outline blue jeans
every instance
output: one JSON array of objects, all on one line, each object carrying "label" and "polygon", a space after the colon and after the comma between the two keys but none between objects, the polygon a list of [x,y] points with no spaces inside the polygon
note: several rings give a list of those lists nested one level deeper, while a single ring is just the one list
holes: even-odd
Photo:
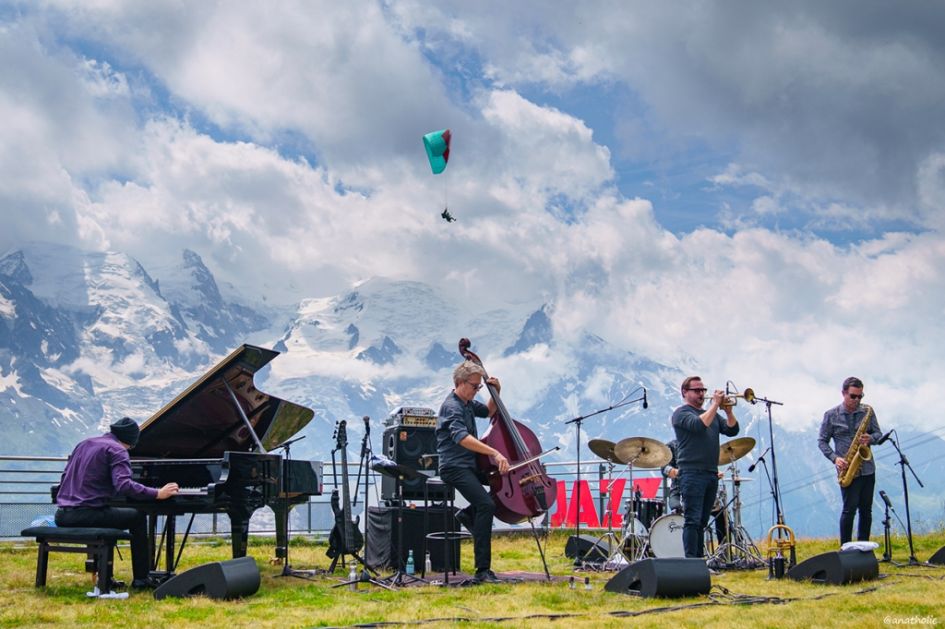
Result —
[{"label": "blue jeans", "polygon": [[716,471],[685,469],[680,471],[678,478],[683,506],[684,525],[683,530],[683,543],[686,558],[700,558],[704,556],[704,537],[703,532],[708,523],[714,505],[718,487],[718,477]]}]

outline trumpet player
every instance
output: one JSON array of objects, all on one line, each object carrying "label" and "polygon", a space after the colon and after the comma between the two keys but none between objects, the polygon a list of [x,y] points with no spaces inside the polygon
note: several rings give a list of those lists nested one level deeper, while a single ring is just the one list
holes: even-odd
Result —
[{"label": "trumpet player", "polygon": [[[684,520],[683,533],[683,545],[686,558],[704,557],[704,537],[703,533],[715,504],[718,487],[719,435],[736,436],[740,430],[731,405],[724,404],[725,393],[721,390],[715,390],[708,408],[703,410],[707,389],[698,375],[685,378],[681,386],[681,393],[685,403],[674,411],[672,419],[677,445],[675,454],[678,471],[676,481],[679,485],[681,494]],[[726,418],[718,413],[720,407],[725,412]]]},{"label": "trumpet player", "polygon": [[[861,403],[864,395],[864,384],[858,377],[847,377],[842,384],[843,403],[826,411],[819,432],[818,445],[824,456],[833,462],[839,477],[843,477],[852,462],[848,458],[860,448],[875,444],[883,437],[875,415],[871,408]],[[848,486],[841,485],[842,506],[839,524],[841,545],[851,541],[854,518],[858,513],[857,541],[868,541],[870,537],[873,495],[875,486],[875,465],[871,455],[865,458],[856,453],[858,468]],[[833,448],[828,444],[832,438]]]}]

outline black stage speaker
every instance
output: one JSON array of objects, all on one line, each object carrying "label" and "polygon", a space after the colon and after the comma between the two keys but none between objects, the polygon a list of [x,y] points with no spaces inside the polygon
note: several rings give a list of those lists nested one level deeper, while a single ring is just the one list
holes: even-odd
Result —
[{"label": "black stage speaker", "polygon": [[710,574],[705,559],[687,558],[643,559],[630,565],[611,578],[605,586],[606,591],[624,594],[633,594],[645,597],[662,597],[669,598],[708,594],[711,587]]},{"label": "black stage speaker", "polygon": [[[418,471],[424,476],[433,476],[437,474],[438,461],[434,428],[422,426],[392,426],[385,430],[383,436],[383,454],[395,462]],[[425,478],[403,481],[403,498],[410,500],[424,500],[424,492]],[[382,476],[382,499],[392,501],[397,499],[397,479],[387,476]],[[453,499],[453,488],[440,484],[437,488],[430,488],[429,500],[438,501]]]},{"label": "black stage speaker", "polygon": [[928,563],[941,565],[945,565],[945,545],[937,551],[929,558]]},{"label": "black stage speaker", "polygon": [[583,535],[577,536],[573,535],[568,538],[565,548],[565,556],[572,559],[581,559],[588,562],[605,562],[611,553],[611,547],[610,542],[591,535]]},{"label": "black stage speaker", "polygon": [[878,562],[872,551],[829,552],[809,558],[788,571],[786,576],[795,580],[812,580],[813,582],[837,585],[876,579],[879,574]]},{"label": "black stage speaker", "polygon": [[[387,567],[396,568],[401,567],[396,561],[396,553],[398,541],[397,509],[393,507],[369,507],[366,562],[373,568]],[[404,525],[402,544],[402,557],[405,565],[409,550],[413,550],[416,572],[420,572],[424,562],[423,545],[425,533],[443,532],[445,510],[441,507],[430,507],[426,509],[428,530],[424,531],[424,508],[404,508],[402,512]],[[427,540],[427,549],[431,555],[432,569],[436,572],[443,572],[446,561],[443,540]],[[450,567],[458,570],[460,565],[460,544],[457,540],[452,546],[453,553]],[[461,527],[451,514],[449,524],[452,531],[460,531]]]},{"label": "black stage speaker", "polygon": [[168,597],[186,597],[204,594],[213,599],[230,599],[252,595],[258,591],[260,584],[260,573],[255,560],[250,556],[230,560],[205,564],[191,569],[166,581],[153,592],[154,598],[159,600]]}]

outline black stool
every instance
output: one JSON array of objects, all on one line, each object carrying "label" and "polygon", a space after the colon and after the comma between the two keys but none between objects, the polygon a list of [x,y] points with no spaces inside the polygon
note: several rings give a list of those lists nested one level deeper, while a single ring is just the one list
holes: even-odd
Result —
[{"label": "black stool", "polygon": [[[454,490],[438,477],[427,477],[424,486],[424,569],[423,576],[425,576],[425,559],[428,540],[441,540],[444,556],[443,585],[449,586],[449,577],[450,571],[455,575],[458,567],[451,564],[458,543],[462,540],[472,538],[471,534],[458,530],[453,531],[454,513]],[[443,531],[429,532],[429,497],[432,488],[435,494],[444,496]]]},{"label": "black stool", "polygon": [[118,540],[131,540],[131,534],[123,529],[83,527],[31,527],[21,531],[21,537],[34,537],[39,545],[35,587],[45,587],[48,567],[48,556],[50,552],[66,552],[86,554],[89,558],[86,562],[86,572],[97,572],[97,587],[102,594],[111,591],[114,550]]}]

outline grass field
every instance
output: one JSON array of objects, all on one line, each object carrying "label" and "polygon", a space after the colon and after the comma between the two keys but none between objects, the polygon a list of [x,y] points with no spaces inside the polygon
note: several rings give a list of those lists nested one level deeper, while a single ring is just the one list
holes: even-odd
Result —
[{"label": "grass field", "polygon": [[[84,556],[58,553],[52,554],[46,591],[33,588],[36,557],[35,542],[0,543],[0,627],[89,625],[115,627],[300,627],[414,623],[434,627],[461,624],[472,627],[509,626],[594,627],[642,626],[721,627],[872,627],[902,624],[945,625],[945,568],[900,567],[881,562],[879,580],[842,586],[832,586],[767,579],[767,570],[725,572],[712,578],[712,595],[670,600],[641,598],[604,592],[603,586],[613,573],[574,573],[563,552],[567,534],[556,531],[546,545],[552,575],[577,575],[577,588],[570,590],[567,581],[447,588],[428,586],[402,588],[393,592],[362,584],[357,591],[331,587],[347,576],[340,571],[311,580],[279,577],[282,567],[270,564],[271,540],[253,540],[250,550],[262,573],[260,592],[242,601],[216,601],[201,597],[155,601],[149,593],[133,592],[127,600],[99,600],[86,598],[91,576],[84,572]],[[540,559],[531,538],[500,536],[494,542],[494,568],[498,571],[542,572]],[[179,570],[229,558],[229,544],[222,539],[188,546]],[[324,545],[295,540],[291,548],[292,565],[298,568],[328,568]],[[833,540],[798,540],[798,561],[836,548]],[[916,537],[916,556],[923,561],[945,543],[945,533]],[[909,548],[904,538],[894,538],[894,561],[907,561]],[[128,550],[123,550],[125,561],[116,563],[117,578],[131,580]],[[472,548],[467,545],[462,549],[463,569],[471,571]],[[589,576],[592,590],[583,589],[583,576]]]}]

